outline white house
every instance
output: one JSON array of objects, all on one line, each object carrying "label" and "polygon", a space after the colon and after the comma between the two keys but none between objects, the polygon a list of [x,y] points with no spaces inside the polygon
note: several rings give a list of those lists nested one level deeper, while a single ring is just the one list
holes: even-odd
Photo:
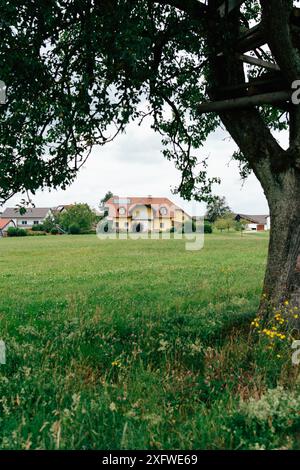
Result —
[{"label": "white house", "polygon": [[51,208],[28,208],[24,214],[20,214],[20,208],[6,208],[1,215],[0,221],[4,219],[9,219],[13,221],[16,227],[20,228],[29,229],[35,225],[42,224],[47,217],[52,215]]}]

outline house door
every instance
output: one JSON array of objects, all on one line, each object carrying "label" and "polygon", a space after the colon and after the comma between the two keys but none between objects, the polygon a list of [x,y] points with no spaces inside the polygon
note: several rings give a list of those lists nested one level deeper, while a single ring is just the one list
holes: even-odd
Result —
[{"label": "house door", "polygon": [[143,231],[143,225],[141,223],[137,223],[135,227],[135,230],[133,230],[137,233],[139,233]]}]

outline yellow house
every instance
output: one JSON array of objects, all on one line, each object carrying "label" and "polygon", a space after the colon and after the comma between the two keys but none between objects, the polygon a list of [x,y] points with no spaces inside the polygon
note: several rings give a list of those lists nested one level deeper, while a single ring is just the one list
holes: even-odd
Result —
[{"label": "yellow house", "polygon": [[146,232],[151,231],[155,232],[166,231],[170,231],[173,227],[176,229],[181,228],[183,223],[191,218],[185,211],[173,203],[167,198],[150,196],[146,197],[131,197],[125,198],[114,196],[105,203],[105,211],[107,215],[107,220],[111,222],[114,229],[122,231],[139,232]]}]

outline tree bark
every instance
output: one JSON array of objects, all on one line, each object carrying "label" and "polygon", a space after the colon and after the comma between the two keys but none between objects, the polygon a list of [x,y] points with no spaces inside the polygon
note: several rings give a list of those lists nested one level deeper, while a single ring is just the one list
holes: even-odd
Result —
[{"label": "tree bark", "polygon": [[281,178],[279,184],[274,182],[274,186],[267,195],[270,208],[271,222],[271,228],[267,266],[264,284],[264,292],[265,296],[261,303],[261,311],[265,308],[265,300],[275,306],[277,306],[286,300],[289,300],[292,306],[300,308],[300,176],[297,170],[289,169]]}]

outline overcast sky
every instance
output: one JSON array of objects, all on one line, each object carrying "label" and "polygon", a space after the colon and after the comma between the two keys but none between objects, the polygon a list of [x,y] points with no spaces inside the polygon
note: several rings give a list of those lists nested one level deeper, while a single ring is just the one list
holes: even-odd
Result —
[{"label": "overcast sky", "polygon": [[[77,202],[86,202],[93,207],[97,207],[100,200],[109,189],[118,196],[163,196],[168,197],[193,215],[202,215],[205,211],[205,204],[197,204],[185,201],[171,193],[171,188],[176,186],[180,180],[180,174],[174,167],[173,163],[166,160],[161,153],[162,147],[160,137],[150,127],[149,123],[145,122],[142,126],[132,125],[127,129],[127,133],[118,137],[115,141],[103,147],[95,147],[89,159],[78,175],[76,180],[66,191],[39,191],[33,199],[34,205],[42,207],[50,207]],[[222,181],[220,185],[215,185],[215,193],[226,197],[229,206],[236,212],[252,214],[265,214],[269,213],[267,202],[260,185],[255,176],[251,175],[245,183],[241,181],[236,162],[231,161],[231,156],[236,148],[234,143],[227,133],[220,129],[209,137],[200,153],[203,157],[209,155],[209,164],[208,171],[211,176],[220,176]],[[15,195],[4,207],[10,207],[20,202],[22,195]],[[287,135],[283,135],[280,140],[284,145]]]}]

